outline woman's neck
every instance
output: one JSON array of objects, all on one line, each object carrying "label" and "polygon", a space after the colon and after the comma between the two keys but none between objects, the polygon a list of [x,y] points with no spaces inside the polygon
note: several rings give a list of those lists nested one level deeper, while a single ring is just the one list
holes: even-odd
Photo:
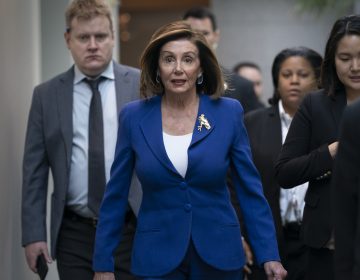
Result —
[{"label": "woman's neck", "polygon": [[193,131],[197,116],[199,103],[199,96],[195,94],[186,98],[164,94],[162,101],[161,109],[162,113],[162,121],[163,131],[171,135],[184,135],[192,132]]},{"label": "woman's neck", "polygon": [[191,110],[191,109],[199,107],[198,106],[198,104],[199,98],[197,94],[190,94],[192,95],[186,94],[165,94],[163,97],[163,107],[174,112]]},{"label": "woman's neck", "polygon": [[360,97],[360,91],[353,90],[349,89],[347,89],[346,92],[347,104],[350,104],[359,98],[357,97]]},{"label": "woman's neck", "polygon": [[283,103],[285,102],[282,102],[283,108],[286,113],[292,118],[293,118],[298,108],[296,107],[297,108],[293,108],[293,106],[288,106],[290,105]]}]

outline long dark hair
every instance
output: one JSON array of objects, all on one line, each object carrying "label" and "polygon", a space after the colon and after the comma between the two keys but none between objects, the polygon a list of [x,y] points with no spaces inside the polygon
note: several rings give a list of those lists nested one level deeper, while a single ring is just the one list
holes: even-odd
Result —
[{"label": "long dark hair", "polygon": [[335,63],[335,57],[339,41],[346,35],[355,35],[360,36],[360,15],[349,15],[339,18],[334,24],[330,33],[326,46],[325,51],[324,60],[321,73],[321,84],[327,94],[331,96],[339,93],[344,92],[344,85],[339,79],[337,75]]},{"label": "long dark hair", "polygon": [[319,85],[320,74],[321,70],[322,58],[320,54],[313,50],[309,48],[300,46],[300,47],[286,48],[277,54],[274,60],[272,67],[272,78],[274,90],[273,96],[269,100],[269,104],[273,105],[277,104],[280,99],[280,95],[277,89],[278,89],[279,75],[281,67],[284,61],[290,57],[302,57],[307,60],[310,64],[314,72],[317,83]]}]

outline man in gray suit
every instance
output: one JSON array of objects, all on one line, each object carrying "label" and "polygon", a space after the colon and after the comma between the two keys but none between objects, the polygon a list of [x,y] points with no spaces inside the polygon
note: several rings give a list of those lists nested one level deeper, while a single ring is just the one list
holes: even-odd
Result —
[{"label": "man in gray suit", "polygon": [[[91,266],[98,211],[106,181],[109,179],[110,169],[113,159],[117,135],[117,114],[125,103],[138,98],[139,84],[139,70],[112,62],[114,39],[111,11],[104,0],[74,0],[69,5],[66,12],[67,29],[64,35],[67,44],[75,63],[69,70],[38,86],[34,90],[28,123],[23,164],[22,231],[22,244],[25,248],[26,259],[31,270],[37,272],[36,263],[39,256],[43,255],[48,263],[56,258],[60,279],[67,279],[85,280],[94,278]],[[120,279],[136,279],[129,273],[131,247],[135,229],[136,219],[129,207],[123,239],[117,251],[116,277]],[[54,190],[51,197],[51,220],[50,233],[51,239],[50,256],[47,243],[46,220],[46,208],[49,170],[53,174]]]}]

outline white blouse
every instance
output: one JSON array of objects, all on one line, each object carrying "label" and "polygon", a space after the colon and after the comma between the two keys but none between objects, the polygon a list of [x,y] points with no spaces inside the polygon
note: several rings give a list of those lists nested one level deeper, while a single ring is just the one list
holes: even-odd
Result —
[{"label": "white blouse", "polygon": [[177,136],[166,134],[168,133],[163,132],[163,139],[166,152],[170,160],[175,168],[179,173],[183,177],[185,177],[188,165],[188,153],[187,155],[188,148],[191,142],[192,137],[192,133],[184,135]]},{"label": "white blouse", "polygon": [[[307,182],[290,189],[280,189],[280,206],[281,214],[283,225],[290,222],[301,222],[305,205],[305,201],[304,200],[308,186],[308,182]],[[279,111],[281,123],[282,135],[282,143],[284,143],[291,123],[292,119],[285,111],[282,104],[281,99],[278,104],[279,104]]]}]

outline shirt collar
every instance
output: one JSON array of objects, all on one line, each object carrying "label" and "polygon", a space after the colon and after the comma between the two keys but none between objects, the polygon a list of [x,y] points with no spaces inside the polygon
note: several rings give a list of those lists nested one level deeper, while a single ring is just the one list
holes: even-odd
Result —
[{"label": "shirt collar", "polygon": [[289,114],[285,112],[282,102],[281,98],[278,103],[279,111],[280,118],[283,123],[287,126],[289,126],[292,120],[292,118]]},{"label": "shirt collar", "polygon": [[[106,69],[99,75],[108,79],[113,80],[115,79],[114,74],[113,65],[112,60],[108,65]],[[80,83],[83,79],[87,78],[87,76],[83,74],[77,66],[76,64],[74,67],[74,84],[76,84]]]}]

